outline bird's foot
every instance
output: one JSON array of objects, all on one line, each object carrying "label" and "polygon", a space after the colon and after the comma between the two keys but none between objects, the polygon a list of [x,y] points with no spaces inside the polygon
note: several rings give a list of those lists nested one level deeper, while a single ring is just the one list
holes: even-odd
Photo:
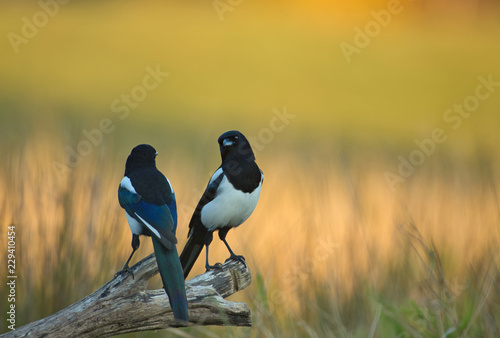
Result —
[{"label": "bird's foot", "polygon": [[231,255],[225,262],[227,262],[231,260],[237,261],[242,263],[246,268],[247,266],[246,261],[244,257],[242,255],[238,255],[232,254]]},{"label": "bird's foot", "polygon": [[131,270],[128,265],[125,266],[121,269],[123,270],[121,270],[116,273],[115,272],[115,277],[116,277],[122,274],[127,273],[131,275],[133,279],[135,278],[134,274]]},{"label": "bird's foot", "polygon": [[215,269],[222,270],[222,264],[220,263],[216,263],[213,265],[208,265],[204,266],[206,267],[206,272],[211,271],[209,270]]}]

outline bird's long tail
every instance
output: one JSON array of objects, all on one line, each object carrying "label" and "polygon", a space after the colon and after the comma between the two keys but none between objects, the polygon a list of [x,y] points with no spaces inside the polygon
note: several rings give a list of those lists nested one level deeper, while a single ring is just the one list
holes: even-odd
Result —
[{"label": "bird's long tail", "polygon": [[196,227],[193,231],[180,255],[180,260],[184,274],[184,278],[187,278],[198,257],[203,249],[205,242],[205,238],[208,231],[203,227]]},{"label": "bird's long tail", "polygon": [[175,246],[170,250],[168,250],[162,245],[158,239],[152,236],[153,245],[158,266],[162,281],[175,317],[176,319],[188,322],[189,320],[188,308],[185,285],[184,281],[182,268],[179,259],[178,253]]}]

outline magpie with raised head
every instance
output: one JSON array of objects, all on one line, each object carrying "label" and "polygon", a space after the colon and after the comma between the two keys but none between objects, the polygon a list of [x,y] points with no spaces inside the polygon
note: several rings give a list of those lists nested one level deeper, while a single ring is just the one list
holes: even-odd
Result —
[{"label": "magpie with raised head", "polygon": [[206,260],[205,267],[208,271],[213,268],[221,268],[221,264],[217,263],[211,267],[209,263],[209,246],[213,238],[213,232],[218,231],[219,237],[224,243],[229,251],[230,256],[226,261],[232,259],[246,264],[243,256],[237,255],[233,252],[226,240],[226,235],[230,229],[237,227],[247,220],[256,207],[264,177],[262,172],[256,163],[254,154],[248,141],[244,135],[238,131],[228,131],[221,135],[218,139],[222,161],[221,165],[212,176],[192,216],[189,226],[188,240],[180,256],[180,260],[183,268],[184,278],[187,277],[204,246],[206,247]]},{"label": "magpie with raised head", "polygon": [[120,206],[125,209],[126,217],[132,233],[132,252],[122,270],[130,272],[128,264],[140,244],[139,235],[151,236],[158,267],[163,284],[176,320],[189,321],[187,300],[183,273],[176,246],[177,242],[175,235],[177,223],[177,215],[175,195],[169,180],[156,168],[155,159],[158,153],[152,146],[145,144],[134,147],[127,159],[125,169],[125,175],[119,186],[118,195]]}]

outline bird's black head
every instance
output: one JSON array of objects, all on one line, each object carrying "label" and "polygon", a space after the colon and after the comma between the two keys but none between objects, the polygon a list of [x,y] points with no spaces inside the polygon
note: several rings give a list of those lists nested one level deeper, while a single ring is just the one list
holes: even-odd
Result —
[{"label": "bird's black head", "polygon": [[130,154],[127,159],[125,171],[125,177],[132,170],[145,167],[151,166],[155,166],[155,159],[158,153],[151,145],[146,144],[142,144],[133,148]]},{"label": "bird's black head", "polygon": [[219,137],[218,141],[223,162],[227,160],[245,159],[250,162],[255,160],[254,154],[248,141],[244,135],[238,131],[233,130],[224,133]]}]

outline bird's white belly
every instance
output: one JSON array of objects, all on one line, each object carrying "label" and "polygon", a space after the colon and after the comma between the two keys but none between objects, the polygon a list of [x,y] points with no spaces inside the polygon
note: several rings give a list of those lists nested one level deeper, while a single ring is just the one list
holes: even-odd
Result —
[{"label": "bird's white belly", "polygon": [[143,232],[143,225],[134,218],[130,216],[127,212],[125,212],[128,223],[132,233],[136,235],[141,235]]},{"label": "bird's white belly", "polygon": [[261,185],[260,185],[251,193],[245,193],[234,188],[225,175],[220,184],[218,193],[214,200],[213,200],[203,207],[201,214],[201,220],[205,227],[211,231],[228,226],[237,227],[247,220],[254,210],[257,204],[260,193]]}]

